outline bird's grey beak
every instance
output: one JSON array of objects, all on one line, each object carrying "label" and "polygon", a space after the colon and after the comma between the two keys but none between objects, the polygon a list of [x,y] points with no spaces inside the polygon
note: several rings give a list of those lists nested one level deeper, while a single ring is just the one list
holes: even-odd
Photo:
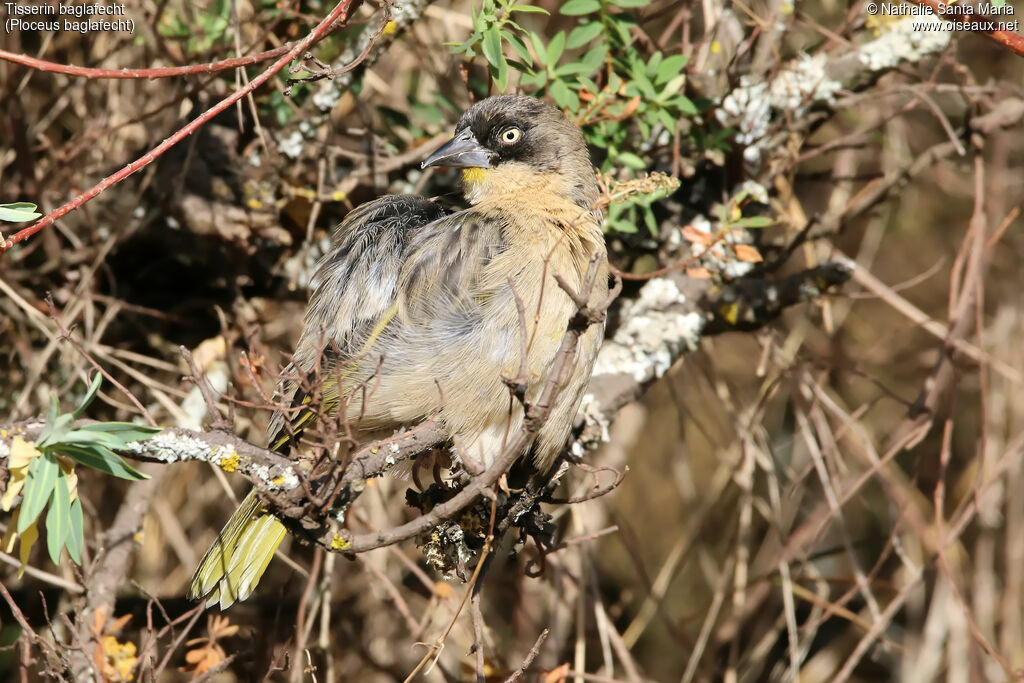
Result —
[{"label": "bird's grey beak", "polygon": [[471,129],[467,127],[451,140],[442,146],[421,163],[422,169],[434,166],[440,167],[463,168],[489,168],[493,167],[492,160],[497,154],[483,146],[477,141]]}]

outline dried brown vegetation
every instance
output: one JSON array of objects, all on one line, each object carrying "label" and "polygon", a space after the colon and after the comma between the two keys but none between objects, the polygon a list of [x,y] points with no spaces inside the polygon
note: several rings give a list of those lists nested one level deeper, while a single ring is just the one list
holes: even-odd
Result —
[{"label": "dried brown vegetation", "polygon": [[[263,449],[275,384],[298,335],[309,274],[329,230],[353,206],[385,192],[451,193],[454,179],[412,170],[447,134],[459,110],[490,87],[485,65],[444,48],[474,30],[468,2],[211,4],[127,2],[136,33],[3,32],[0,73],[0,202],[33,201],[49,214],[137,159],[150,162],[0,255],[0,450],[18,425],[37,435],[51,390],[71,409],[95,366],[109,375],[88,418],[152,421],[243,459],[140,465],[152,479],[130,484],[79,466],[86,541],[82,566],[52,565],[38,542],[19,578],[17,552],[0,554],[0,671],[13,677],[124,680],[433,680],[754,681],[1010,681],[1024,668],[1024,274],[1018,197],[1023,167],[1024,67],[1009,35],[960,34],[913,48],[895,18],[867,15],[864,2],[660,2],[635,9],[628,42],[641,56],[687,54],[685,93],[703,109],[648,137],[627,131],[646,168],[680,178],[655,205],[653,233],[608,232],[610,253],[626,284],[609,313],[607,361],[595,376],[579,442],[593,446],[552,491],[533,491],[551,517],[552,545],[514,544],[497,510],[510,501],[494,479],[471,479],[480,546],[462,581],[443,579],[412,540],[350,556],[295,541],[287,541],[256,594],[220,618],[186,601],[183,593],[200,556],[250,482],[262,482],[252,463],[286,467]],[[361,551],[420,516],[405,494],[432,481],[432,471],[368,479],[348,471],[329,483],[359,500],[347,512],[344,539]],[[581,123],[628,121],[647,102],[607,91],[578,103]],[[344,420],[306,435],[325,450],[385,466],[374,448],[348,453]],[[543,0],[552,17],[516,15],[547,44],[578,20]],[[316,45],[302,42],[333,9],[347,20]],[[263,52],[244,72],[193,66]],[[287,83],[291,49],[319,81]],[[303,520],[313,491],[301,490],[280,505]],[[118,79],[90,69],[157,68],[178,70]],[[403,436],[401,455],[412,455],[444,434]],[[315,102],[330,69],[334,90],[325,113]],[[243,92],[279,59],[282,74]],[[181,140],[157,158],[146,154],[178,132]],[[55,69],[12,53],[85,70]],[[618,167],[606,182],[630,182]]]}]

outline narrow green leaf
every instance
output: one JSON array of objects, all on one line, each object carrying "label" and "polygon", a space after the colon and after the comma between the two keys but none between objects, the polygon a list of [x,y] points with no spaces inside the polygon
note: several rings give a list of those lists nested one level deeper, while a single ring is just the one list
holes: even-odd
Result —
[{"label": "narrow green leaf", "polygon": [[66,546],[71,557],[75,563],[80,565],[82,557],[82,549],[84,544],[83,521],[83,517],[80,498],[75,498],[72,502],[69,509],[69,531],[66,541]]},{"label": "narrow green leaf", "polygon": [[652,210],[649,206],[645,206],[642,212],[645,224],[651,235],[655,236],[658,235],[658,228],[656,220]]},{"label": "narrow green leaf", "polygon": [[580,61],[587,69],[586,73],[591,73],[601,68],[607,55],[608,49],[607,44],[601,43],[596,46],[583,55]]},{"label": "narrow green leaf", "polygon": [[16,202],[14,203],[0,204],[0,220],[11,222],[24,222],[32,220],[41,216],[42,214],[36,211],[36,205],[28,202]]},{"label": "narrow green leaf", "polygon": [[501,54],[499,64],[496,69],[493,69],[493,76],[496,88],[499,93],[504,93],[507,87],[509,74],[509,67],[504,55]]},{"label": "narrow green leaf", "polygon": [[618,34],[621,41],[624,45],[628,45],[630,43],[631,37],[629,30],[631,23],[623,20],[622,15],[618,15],[615,20],[611,24]]},{"label": "narrow green leaf", "polygon": [[752,229],[771,227],[776,224],[775,220],[766,216],[753,216],[742,218],[730,224],[734,227]]},{"label": "narrow green leaf", "polygon": [[662,61],[663,55],[660,51],[656,51],[650,58],[647,63],[645,69],[645,74],[649,78],[653,78],[657,72],[658,68]]},{"label": "narrow green leaf", "polygon": [[43,509],[50,496],[55,484],[59,467],[55,458],[51,453],[44,452],[43,456],[35,458],[31,462],[24,490],[24,496],[20,510],[17,527],[17,533],[22,533],[35,521]]},{"label": "narrow green leaf", "polygon": [[623,152],[618,155],[618,161],[629,168],[638,170],[642,170],[646,168],[646,164],[640,157],[633,153],[629,152]]},{"label": "narrow green leaf", "polygon": [[617,231],[622,233],[631,234],[638,232],[636,224],[628,220],[623,219],[615,222],[613,228]]},{"label": "narrow green leaf", "polygon": [[568,87],[562,80],[555,80],[551,82],[549,89],[549,93],[559,107],[568,107],[570,100],[570,92]]},{"label": "narrow green leaf", "polygon": [[531,31],[528,35],[529,35],[531,42],[537,57],[537,63],[541,65],[545,64],[547,60],[546,58],[547,52],[542,40],[539,35]]},{"label": "narrow green leaf", "polygon": [[621,8],[627,8],[625,9],[644,7],[650,5],[650,0],[609,0],[612,4]]},{"label": "narrow green leaf", "polygon": [[104,432],[89,431],[84,429],[78,429],[67,433],[61,440],[53,442],[52,447],[58,447],[68,444],[89,447],[96,445],[102,446],[112,450],[116,450],[124,447],[127,443],[116,435]]},{"label": "narrow green leaf", "polygon": [[86,394],[81,403],[72,413],[72,418],[77,419],[91,403],[97,394],[102,382],[102,376],[98,371],[93,376]]},{"label": "narrow green leaf", "polygon": [[674,133],[677,121],[666,109],[660,108],[657,111],[658,120],[670,131]]},{"label": "narrow green leaf", "polygon": [[588,73],[591,71],[586,65],[580,62],[571,62],[561,66],[556,70],[555,74],[560,77],[572,76],[573,75]]},{"label": "narrow green leaf", "polygon": [[547,83],[547,74],[545,70],[530,74],[526,74],[521,78],[520,83],[523,85],[529,86],[538,89],[543,88]]},{"label": "narrow green leaf", "polygon": [[501,30],[501,37],[512,46],[513,49],[522,60],[528,64],[533,64],[533,58],[525,44],[520,38],[511,32],[506,30]]},{"label": "narrow green leaf", "polygon": [[500,33],[495,26],[492,26],[483,33],[482,50],[485,58],[491,66],[498,67],[502,56],[501,41]]},{"label": "narrow green leaf", "polygon": [[539,13],[546,15],[550,15],[550,12],[544,8],[532,5],[515,5],[509,8],[509,12]]},{"label": "narrow green leaf", "polygon": [[560,14],[567,16],[580,16],[590,14],[600,10],[600,0],[570,0],[561,6],[559,10]]},{"label": "narrow green leaf", "polygon": [[688,60],[687,55],[674,55],[666,58],[657,66],[654,76],[655,82],[659,84],[666,83],[670,81],[677,76],[680,75]]},{"label": "narrow green leaf", "polygon": [[590,42],[602,33],[603,27],[600,22],[595,21],[577,27],[569,34],[566,45],[567,49],[574,49],[582,46]]},{"label": "narrow green leaf", "polygon": [[53,489],[46,518],[47,547],[50,558],[54,564],[59,564],[61,552],[70,532],[70,508],[71,502],[66,475],[60,470],[57,482]]},{"label": "narrow green leaf", "polygon": [[109,449],[101,445],[93,445],[89,446],[70,444],[60,444],[53,449],[62,455],[66,455],[81,464],[107,473],[120,478],[139,481],[150,477],[139,472],[126,463],[122,458]]},{"label": "narrow green leaf", "polygon": [[672,100],[670,104],[680,110],[681,113],[688,116],[695,116],[699,114],[699,111],[694,103],[688,98],[683,95]]},{"label": "narrow green leaf", "polygon": [[557,65],[564,51],[566,42],[566,35],[564,31],[559,31],[551,40],[548,46],[547,56],[545,62],[550,69],[554,69]]},{"label": "narrow green leaf", "polygon": [[107,433],[115,436],[125,442],[140,441],[150,438],[161,432],[163,428],[124,422],[99,422],[81,426],[76,432],[83,431],[97,433]]},{"label": "narrow green leaf", "polygon": [[51,392],[49,405],[46,418],[46,422],[40,435],[38,443],[42,443],[46,441],[53,432],[59,414],[59,401],[55,393]]}]

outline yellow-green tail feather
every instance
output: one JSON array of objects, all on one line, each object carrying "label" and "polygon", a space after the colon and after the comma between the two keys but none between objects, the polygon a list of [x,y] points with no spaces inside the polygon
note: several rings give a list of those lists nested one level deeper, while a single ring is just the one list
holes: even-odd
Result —
[{"label": "yellow-green tail feather", "polygon": [[253,490],[241,503],[201,561],[191,583],[190,596],[194,599],[205,597],[208,606],[219,603],[221,610],[225,609],[236,601],[245,600],[255,588],[286,532],[284,525],[276,517],[265,513],[257,494]]}]

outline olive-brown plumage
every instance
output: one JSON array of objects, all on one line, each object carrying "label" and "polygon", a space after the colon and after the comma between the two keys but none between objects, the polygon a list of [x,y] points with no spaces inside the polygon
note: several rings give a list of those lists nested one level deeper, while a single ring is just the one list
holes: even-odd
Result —
[{"label": "olive-brown plumage", "polygon": [[[488,465],[522,424],[522,407],[511,396],[502,378],[515,378],[521,366],[522,326],[516,296],[525,307],[527,402],[539,396],[575,306],[554,280],[556,273],[579,291],[591,257],[599,255],[601,270],[593,301],[607,296],[607,270],[596,179],[581,131],[557,109],[533,97],[497,96],[478,102],[461,117],[452,140],[424,161],[424,166],[462,167],[468,209],[452,213],[421,197],[389,195],[356,208],[336,230],[329,252],[320,263],[293,363],[300,372],[311,373],[319,361],[324,405],[333,412],[342,409],[355,428],[366,434],[434,418],[452,435],[457,455]],[[224,607],[250,594],[285,532],[279,521],[262,512],[257,498],[251,493],[200,564],[190,591]],[[592,325],[581,338],[575,365],[531,451],[537,467],[545,468],[565,445],[604,331]],[[271,446],[284,451],[310,415],[276,415],[269,429]],[[295,386],[285,385],[283,393],[301,406]],[[353,390],[372,383],[372,392]]]}]

